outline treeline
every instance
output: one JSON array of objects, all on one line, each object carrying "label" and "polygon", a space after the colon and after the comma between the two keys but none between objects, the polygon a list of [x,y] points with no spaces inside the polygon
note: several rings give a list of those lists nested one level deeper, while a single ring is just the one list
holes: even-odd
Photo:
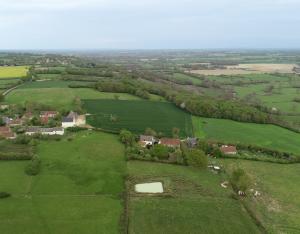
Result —
[{"label": "treeline", "polygon": [[150,93],[143,87],[142,86],[130,81],[126,80],[121,80],[123,81],[109,81],[99,82],[94,85],[96,90],[103,92],[110,92],[123,93],[127,93],[135,95],[144,99],[149,99],[150,97]]},{"label": "treeline", "polygon": [[149,99],[151,94],[155,94],[165,98],[180,108],[194,115],[205,117],[215,118],[230,119],[243,122],[266,123],[273,123],[274,121],[270,114],[264,112],[255,107],[233,100],[227,100],[217,99],[210,97],[205,97],[193,94],[182,90],[178,91],[161,84],[146,84],[136,80],[124,79],[119,81],[117,80],[98,82],[94,84],[94,88],[102,92],[110,92],[127,93],[135,95],[145,99]]},{"label": "treeline", "polygon": [[105,77],[113,77],[113,72],[109,70],[98,69],[84,68],[67,68],[66,71],[67,74],[74,75],[94,76]]}]

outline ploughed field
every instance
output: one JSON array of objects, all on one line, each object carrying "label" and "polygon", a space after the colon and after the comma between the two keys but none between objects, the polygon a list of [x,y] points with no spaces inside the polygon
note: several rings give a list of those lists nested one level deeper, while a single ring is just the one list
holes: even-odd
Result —
[{"label": "ploughed field", "polygon": [[191,115],[181,110],[171,103],[164,102],[142,101],[144,100],[137,101],[121,100],[83,100],[84,104],[84,109],[90,114],[87,118],[87,122],[91,125],[95,127],[107,130],[116,131],[116,132],[122,129],[127,129],[138,134],[144,133],[146,128],[153,128],[157,133],[161,133],[164,135],[171,136],[173,128],[180,128],[180,136],[192,136],[192,126]]}]

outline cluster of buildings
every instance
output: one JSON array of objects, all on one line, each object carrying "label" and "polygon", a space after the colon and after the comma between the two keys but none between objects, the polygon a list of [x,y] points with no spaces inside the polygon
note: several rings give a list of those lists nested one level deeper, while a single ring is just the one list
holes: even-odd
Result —
[{"label": "cluster of buildings", "polygon": [[[152,136],[144,135],[140,135],[139,144],[140,146],[149,148],[150,147],[156,144],[160,144],[165,146],[175,148],[179,148],[181,143],[181,140],[177,138],[165,138],[157,139]],[[193,147],[196,146],[197,142],[197,138],[187,138],[186,141],[189,147]]]},{"label": "cluster of buildings", "polygon": [[[65,129],[70,127],[83,126],[86,124],[86,120],[85,115],[79,115],[78,113],[71,111],[67,116],[63,117],[61,123],[59,127],[52,127],[30,126],[25,128],[25,135],[32,135],[36,134],[47,135],[64,135]],[[27,126],[29,121],[35,117],[31,112],[27,112],[20,118],[12,118],[5,116],[1,117],[3,122],[5,126],[0,127],[0,137],[7,139],[16,139],[16,134],[13,130],[14,127],[23,127]],[[49,124],[49,121],[56,118],[60,114],[56,111],[41,111],[38,116],[40,121],[43,126]],[[3,106],[0,108],[4,108]],[[4,107],[7,108],[9,107]]]},{"label": "cluster of buildings", "polygon": [[[179,148],[181,143],[181,140],[177,138],[166,138],[156,139],[155,137],[147,135],[140,135],[139,142],[140,146],[149,148],[156,144],[160,144],[169,147],[175,148]],[[226,155],[233,155],[237,154],[237,150],[236,146],[230,145],[223,145],[219,147],[219,148],[222,153]],[[198,140],[199,139],[195,138],[188,137],[188,138],[184,140],[187,145],[189,148],[193,148],[197,146]]]},{"label": "cluster of buildings", "polygon": [[[27,128],[25,134],[28,135],[33,135],[37,134],[46,135],[64,135],[65,129],[70,127],[83,126],[86,124],[86,119],[85,115],[79,115],[78,113],[71,111],[67,116],[62,118],[61,126],[59,127],[48,128],[40,127],[35,126]],[[48,123],[49,119],[54,118],[57,116],[58,112],[52,111],[44,111],[40,113],[41,122],[42,120],[46,123]]]}]

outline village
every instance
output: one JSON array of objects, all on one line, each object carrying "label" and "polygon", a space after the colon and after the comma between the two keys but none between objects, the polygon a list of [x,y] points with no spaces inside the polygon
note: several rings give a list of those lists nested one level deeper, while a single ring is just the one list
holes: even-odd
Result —
[{"label": "village", "polygon": [[[79,113],[71,111],[65,116],[61,117],[59,111],[41,111],[37,114],[33,114],[32,112],[26,112],[21,116],[16,115],[13,117],[0,114],[0,137],[10,140],[16,139],[19,134],[24,134],[30,136],[39,134],[42,135],[49,135],[47,136],[59,135],[61,136],[65,134],[65,129],[72,127],[84,127],[86,124],[86,119],[85,115],[77,114]],[[9,109],[9,105],[1,105],[0,110],[5,111]],[[38,125],[35,124],[38,123]]]}]

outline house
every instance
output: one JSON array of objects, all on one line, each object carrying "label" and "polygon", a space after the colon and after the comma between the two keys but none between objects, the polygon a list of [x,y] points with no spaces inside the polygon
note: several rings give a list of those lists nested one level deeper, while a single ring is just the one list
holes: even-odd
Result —
[{"label": "house", "polygon": [[198,140],[197,138],[192,138],[189,137],[186,139],[186,143],[189,148],[193,148],[197,146]]},{"label": "house", "polygon": [[155,142],[155,138],[152,136],[144,135],[140,135],[139,144],[143,147],[152,146]]},{"label": "house", "polygon": [[0,137],[2,137],[6,139],[14,139],[16,138],[16,134],[13,132],[12,131],[10,127],[0,127]]},{"label": "house", "polygon": [[47,124],[49,120],[49,118],[55,118],[58,114],[58,112],[54,111],[41,111],[40,113],[40,117],[41,121],[43,124]]},{"label": "house", "polygon": [[25,134],[30,136],[33,135],[37,134],[46,135],[64,135],[64,128],[60,127],[49,128],[33,127],[29,127],[28,129],[27,127]]},{"label": "house", "polygon": [[180,139],[172,138],[161,138],[159,144],[163,144],[162,145],[175,148],[180,147],[180,143],[181,143]]},{"label": "house", "polygon": [[85,115],[79,115],[75,112],[71,111],[67,116],[62,119],[62,127],[65,128],[78,126],[82,126],[86,124],[86,119]]},{"label": "house", "polygon": [[220,148],[220,150],[223,154],[228,155],[233,155],[237,154],[237,150],[235,146],[226,145],[222,145]]}]

